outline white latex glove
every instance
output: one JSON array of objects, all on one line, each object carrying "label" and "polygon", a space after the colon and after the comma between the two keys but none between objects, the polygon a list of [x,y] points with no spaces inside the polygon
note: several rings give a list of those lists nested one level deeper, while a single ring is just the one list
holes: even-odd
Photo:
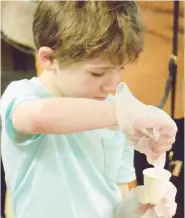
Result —
[{"label": "white latex glove", "polygon": [[126,199],[119,205],[118,206],[116,212],[116,218],[171,218],[175,215],[176,211],[177,205],[175,201],[175,198],[177,191],[176,187],[170,182],[169,181],[168,186],[168,187],[166,192],[161,199],[156,205],[147,204],[147,194],[145,190],[144,186],[139,186],[131,190]]},{"label": "white latex glove", "polygon": [[118,87],[116,94],[116,114],[118,123],[121,131],[125,133],[129,140],[130,144],[134,146],[134,148],[141,153],[144,153],[147,157],[148,162],[153,165],[157,163],[163,167],[165,162],[165,152],[171,149],[172,145],[175,141],[175,137],[177,132],[177,127],[175,123],[171,117],[167,113],[160,109],[156,107],[149,105],[144,104],[133,96],[125,83],[121,83]]}]

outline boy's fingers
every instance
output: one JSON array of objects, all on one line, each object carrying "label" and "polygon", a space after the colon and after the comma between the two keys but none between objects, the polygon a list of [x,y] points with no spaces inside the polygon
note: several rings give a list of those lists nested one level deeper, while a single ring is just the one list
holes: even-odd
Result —
[{"label": "boy's fingers", "polygon": [[145,205],[149,204],[148,203],[148,196],[144,186],[139,186],[135,189],[137,189],[137,198],[140,204]]},{"label": "boy's fingers", "polygon": [[151,148],[152,152],[158,156],[159,155],[160,155],[165,152],[169,151],[172,147],[172,145],[163,146],[160,144],[156,143],[156,144],[151,146]]}]

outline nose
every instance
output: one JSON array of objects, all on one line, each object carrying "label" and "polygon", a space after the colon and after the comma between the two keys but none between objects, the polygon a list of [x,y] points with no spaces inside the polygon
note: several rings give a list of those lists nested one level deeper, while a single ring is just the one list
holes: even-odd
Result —
[{"label": "nose", "polygon": [[104,92],[109,93],[115,94],[113,93],[115,93],[118,86],[120,82],[121,78],[121,77],[120,73],[117,73],[113,74],[109,77],[107,79],[104,85],[103,84],[103,88],[102,88]]}]

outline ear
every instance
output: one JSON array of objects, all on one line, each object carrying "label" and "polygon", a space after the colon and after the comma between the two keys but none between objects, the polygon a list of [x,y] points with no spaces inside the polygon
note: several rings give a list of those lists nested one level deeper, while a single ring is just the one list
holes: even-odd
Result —
[{"label": "ear", "polygon": [[53,51],[51,48],[47,47],[41,47],[38,52],[38,55],[39,61],[41,65],[42,69],[44,69],[48,71],[50,71],[54,69]]}]

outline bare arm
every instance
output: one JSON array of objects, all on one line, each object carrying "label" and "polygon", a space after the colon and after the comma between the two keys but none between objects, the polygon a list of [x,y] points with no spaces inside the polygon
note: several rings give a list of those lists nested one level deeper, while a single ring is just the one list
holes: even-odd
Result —
[{"label": "bare arm", "polygon": [[67,134],[71,133],[84,131],[101,128],[118,125],[116,118],[116,112],[115,105],[104,101],[100,101],[88,99],[72,98],[51,98],[47,99],[35,100],[26,101],[17,106],[13,113],[12,118],[12,122],[15,129],[20,132],[26,134],[46,133],[55,134]]},{"label": "bare arm", "polygon": [[128,183],[121,183],[123,184],[118,184],[118,186],[122,194],[123,198],[127,197],[127,196],[129,193],[129,188]]}]

